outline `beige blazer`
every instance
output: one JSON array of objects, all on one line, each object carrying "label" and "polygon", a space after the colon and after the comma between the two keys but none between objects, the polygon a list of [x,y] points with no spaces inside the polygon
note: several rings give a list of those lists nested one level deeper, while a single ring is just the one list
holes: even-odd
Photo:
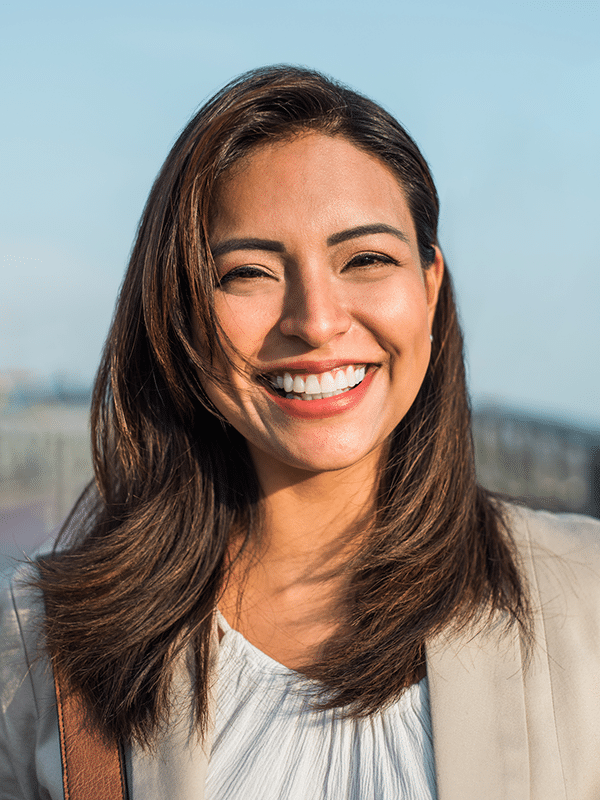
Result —
[{"label": "beige blazer", "polygon": [[[509,507],[511,528],[519,549],[522,569],[529,586],[534,613],[534,646],[528,658],[515,628],[503,633],[502,618],[483,630],[473,627],[457,635],[449,632],[427,648],[427,663],[439,800],[600,800],[600,522],[576,516],[560,516]],[[19,682],[9,675],[10,690],[2,689],[2,707],[7,716],[13,744],[6,745],[0,728],[0,784],[18,787],[1,795],[3,799],[62,798],[59,754],[50,675],[40,662]],[[134,747],[126,757],[132,800],[201,800],[211,742],[199,743],[192,732],[186,699],[189,695],[189,677],[184,668],[178,673],[174,694],[177,720],[150,755]],[[31,603],[14,594],[7,614],[14,661],[17,633],[21,638],[19,647],[29,649]],[[2,773],[3,756],[23,761],[13,772],[23,776],[18,779]],[[5,650],[0,665],[3,671],[7,663]],[[35,788],[42,778],[45,793]],[[36,760],[36,776],[30,762]],[[30,726],[38,725],[34,737]]]},{"label": "beige blazer", "polygon": [[462,636],[447,636],[428,649],[428,668],[439,800],[598,800],[600,796],[600,522],[575,516],[559,516],[511,507],[511,528],[518,546],[524,576],[528,582],[534,613],[534,645],[528,662],[516,630],[501,638],[497,631],[479,632],[466,631]]}]

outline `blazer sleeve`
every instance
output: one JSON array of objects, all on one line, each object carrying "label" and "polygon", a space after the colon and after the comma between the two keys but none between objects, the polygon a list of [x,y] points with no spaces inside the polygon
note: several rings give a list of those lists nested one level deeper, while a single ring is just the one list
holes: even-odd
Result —
[{"label": "blazer sleeve", "polygon": [[0,783],[2,800],[63,800],[62,777],[55,695],[50,665],[40,642],[40,630],[43,617],[43,604],[36,591],[27,585],[32,576],[32,568],[27,565],[18,569],[9,581],[4,581],[0,591]]}]

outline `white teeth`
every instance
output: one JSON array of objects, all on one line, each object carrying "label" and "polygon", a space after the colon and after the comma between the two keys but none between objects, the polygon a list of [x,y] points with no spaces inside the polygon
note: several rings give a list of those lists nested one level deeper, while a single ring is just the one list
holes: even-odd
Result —
[{"label": "white teeth", "polygon": [[340,369],[336,374],[332,391],[339,391],[343,389],[348,389],[348,382],[344,371]]},{"label": "white teeth", "polygon": [[333,391],[335,383],[333,376],[331,372],[324,372],[320,377],[320,391],[323,393],[327,393]]},{"label": "white teeth", "polygon": [[292,399],[306,401],[328,397],[347,392],[350,389],[346,388],[339,391],[325,394],[315,395],[310,395],[306,394],[298,395],[292,392],[285,395],[287,399]]},{"label": "white teeth", "polygon": [[292,389],[294,393],[304,393],[306,389],[305,388],[305,382],[303,378],[297,375],[293,378],[293,384]]},{"label": "white teeth", "polygon": [[269,378],[272,385],[276,388],[284,391],[287,397],[292,397],[304,400],[309,400],[325,398],[347,391],[358,384],[364,379],[366,372],[365,366],[355,368],[352,364],[344,369],[325,372],[318,375],[313,374],[302,377],[300,375],[292,376],[289,372]]},{"label": "white teeth", "polygon": [[320,385],[319,379],[314,375],[309,375],[305,382],[305,392],[308,394],[316,394],[321,393],[323,387],[322,384],[324,375],[322,376]]}]

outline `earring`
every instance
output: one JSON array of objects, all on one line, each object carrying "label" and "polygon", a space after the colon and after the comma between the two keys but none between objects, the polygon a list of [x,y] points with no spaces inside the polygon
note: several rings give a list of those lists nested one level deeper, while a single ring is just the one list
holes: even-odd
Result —
[{"label": "earring", "polygon": [[434,338],[432,333],[431,335],[430,333],[430,342],[433,343]]}]

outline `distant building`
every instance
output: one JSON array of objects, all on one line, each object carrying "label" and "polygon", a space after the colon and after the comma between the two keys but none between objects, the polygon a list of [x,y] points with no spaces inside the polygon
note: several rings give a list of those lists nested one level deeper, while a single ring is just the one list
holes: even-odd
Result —
[{"label": "distant building", "polygon": [[92,477],[89,424],[90,387],[76,377],[60,375],[44,380],[30,372],[14,370],[0,373],[0,573],[6,564],[7,553],[17,557],[39,545],[44,538],[61,524],[84,486]]},{"label": "distant building", "polygon": [[600,517],[600,432],[585,430],[518,412],[492,407],[478,409],[474,414],[473,429],[478,477],[483,485],[494,491],[521,499],[531,506],[557,511],[581,513]]},{"label": "distant building", "polygon": [[27,370],[9,370],[0,373],[0,413],[9,413],[38,405],[46,406],[56,404],[71,406],[90,406],[92,390],[90,382],[83,379],[79,376],[66,373],[56,373],[49,378],[43,378]]}]

